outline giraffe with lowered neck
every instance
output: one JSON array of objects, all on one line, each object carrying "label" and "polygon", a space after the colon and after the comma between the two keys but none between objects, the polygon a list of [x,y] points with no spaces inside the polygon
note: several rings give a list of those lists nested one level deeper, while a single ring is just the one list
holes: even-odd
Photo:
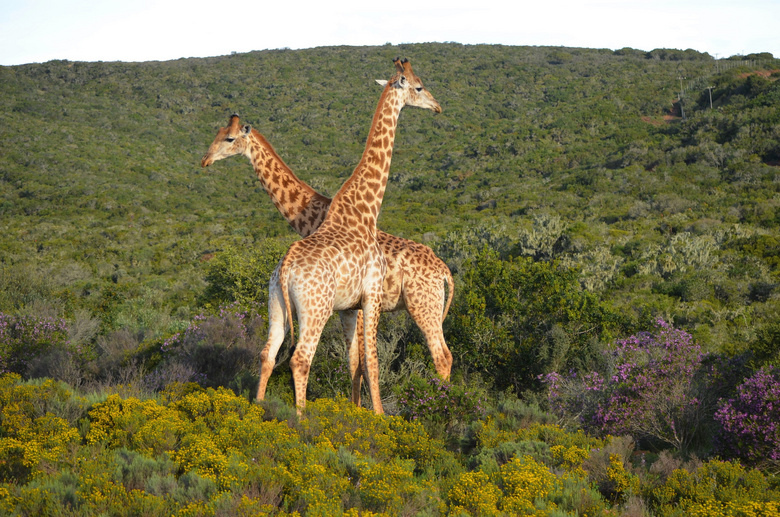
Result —
[{"label": "giraffe with lowered neck", "polygon": [[[427,246],[377,230],[376,237],[388,264],[383,286],[382,311],[389,312],[406,309],[424,335],[437,372],[444,379],[449,378],[452,362],[452,356],[446,344],[442,329],[442,323],[448,312],[454,290],[452,275],[445,263]],[[238,115],[233,114],[226,127],[219,129],[201,163],[204,168],[217,161],[240,153],[248,157],[261,184],[278,210],[299,235],[305,237],[316,231],[325,216],[332,200],[321,195],[297,177],[275,151],[269,142],[255,129],[248,125],[241,125]],[[358,360],[350,360],[352,384],[351,401],[360,405],[360,389],[362,377],[363,347],[362,311],[341,311],[340,315],[352,358],[357,353]],[[447,286],[449,295],[444,291],[444,282]]]},{"label": "giraffe with lowered neck", "polygon": [[[367,379],[374,411],[379,414],[384,413],[379,390],[376,339],[379,312],[382,306],[383,284],[387,266],[386,259],[378,242],[376,223],[386,187],[398,118],[403,107],[408,104],[441,113],[441,107],[414,73],[409,62],[395,59],[396,73],[384,86],[377,108],[374,114],[365,149],[358,165],[333,198],[324,220],[315,232],[292,245],[271,276],[269,288],[269,338],[261,354],[260,380],[257,398],[262,399],[287,327],[294,342],[292,321],[293,313],[297,313],[299,325],[299,338],[290,361],[294,384],[296,404],[300,413],[305,404],[310,367],[323,328],[333,311],[361,309],[363,314],[363,376]],[[354,372],[357,358],[350,350],[350,367]]]}]

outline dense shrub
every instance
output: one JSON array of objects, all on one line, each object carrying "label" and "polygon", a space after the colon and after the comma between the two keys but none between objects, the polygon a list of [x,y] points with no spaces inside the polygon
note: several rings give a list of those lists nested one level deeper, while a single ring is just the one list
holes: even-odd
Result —
[{"label": "dense shrub", "polygon": [[163,340],[159,348],[160,355],[155,369],[146,375],[144,382],[150,389],[159,390],[173,382],[197,382],[205,386],[230,386],[240,390],[251,389],[250,384],[254,384],[254,379],[245,380],[257,375],[260,352],[265,342],[267,325],[259,313],[263,305],[255,303],[243,305],[234,302],[218,308],[214,314],[202,313],[195,317],[186,329]]},{"label": "dense shrub", "polygon": [[65,320],[49,317],[38,318],[30,316],[14,316],[0,312],[0,373],[11,372],[27,375],[33,360],[51,352],[55,349],[60,349],[73,353],[78,351],[76,347],[71,347],[68,341],[68,328]]},{"label": "dense shrub", "polygon": [[576,271],[560,267],[556,262],[534,262],[531,258],[500,259],[495,252],[485,248],[473,261],[469,261],[461,277],[453,307],[445,323],[449,342],[456,362],[455,367],[466,372],[477,372],[492,380],[499,389],[512,388],[519,391],[538,388],[537,375],[559,370],[580,370],[599,360],[597,349],[600,340],[609,338],[617,325],[616,315],[592,293],[584,292],[580,285]]},{"label": "dense shrub", "polygon": [[759,370],[737,387],[736,397],[720,401],[720,406],[714,416],[720,427],[717,437],[718,449],[725,457],[739,458],[753,465],[760,464],[780,465],[780,369],[768,366]]},{"label": "dense shrub", "polygon": [[687,332],[674,328],[662,320],[658,320],[655,332],[644,332],[616,342],[610,353],[610,370],[564,376],[555,372],[545,376],[551,408],[564,418],[575,417],[589,429],[597,433],[617,435],[628,434],[639,440],[657,441],[685,451],[703,436],[710,408],[701,348]]},{"label": "dense shrub", "polygon": [[663,461],[667,472],[659,477],[631,465],[632,441],[620,438],[602,440],[550,424],[515,418],[532,414],[510,404],[504,412],[473,424],[477,439],[470,453],[454,454],[428,435],[421,424],[398,417],[378,416],[343,399],[310,401],[301,420],[277,421],[268,418],[261,407],[225,389],[203,389],[194,384],[170,386],[155,399],[117,396],[97,397],[90,407],[61,384],[50,381],[24,383],[18,375],[0,376],[0,513],[11,515],[261,515],[520,515],[616,515],[630,506],[652,508],[656,515],[741,515],[773,515],[780,497],[766,476],[733,463],[711,461],[681,470],[682,462]]},{"label": "dense shrub", "polygon": [[302,435],[316,443],[325,443],[337,448],[344,448],[353,453],[371,456],[380,460],[388,460],[394,457],[414,460],[415,468],[421,470],[433,466],[442,456],[446,456],[441,441],[429,437],[422,424],[406,420],[398,416],[379,418],[370,411],[350,404],[343,398],[334,400],[322,398],[306,405],[307,417],[300,423]]},{"label": "dense shrub", "polygon": [[747,470],[738,463],[713,460],[703,465],[692,473],[682,469],[675,470],[663,485],[653,490],[650,499],[654,510],[662,515],[708,516],[775,515],[780,511],[780,500],[777,493],[770,490],[765,476],[758,470]]},{"label": "dense shrub", "polygon": [[71,452],[70,448],[81,441],[78,431],[73,427],[73,422],[65,418],[70,413],[70,420],[75,420],[83,409],[77,401],[72,407],[77,410],[76,414],[64,410],[71,398],[71,392],[56,382],[49,380],[39,384],[22,383],[20,377],[15,374],[8,374],[0,377],[0,481],[24,481],[44,475],[47,470],[61,468]]},{"label": "dense shrub", "polygon": [[268,299],[268,286],[271,274],[288,248],[278,241],[266,239],[250,251],[239,250],[233,247],[228,247],[214,255],[208,263],[206,270],[205,279],[208,284],[200,300],[201,306],[214,308],[233,303],[237,303],[242,306],[254,306],[259,303],[265,304]]},{"label": "dense shrub", "polygon": [[470,388],[462,384],[445,381],[434,375],[424,376],[412,375],[407,381],[395,388],[400,414],[409,420],[422,423],[431,435],[442,437],[456,436],[471,422],[483,419],[487,413],[487,393],[477,388]]}]

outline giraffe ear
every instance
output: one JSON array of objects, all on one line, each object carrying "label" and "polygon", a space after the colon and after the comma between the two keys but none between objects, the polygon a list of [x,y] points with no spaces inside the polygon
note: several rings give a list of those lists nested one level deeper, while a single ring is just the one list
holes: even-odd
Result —
[{"label": "giraffe ear", "polygon": [[244,125],[242,128],[242,132],[245,136],[250,134],[252,129],[251,125]]},{"label": "giraffe ear", "polygon": [[382,86],[384,86],[386,85],[388,81],[387,80],[375,79],[376,83]]}]

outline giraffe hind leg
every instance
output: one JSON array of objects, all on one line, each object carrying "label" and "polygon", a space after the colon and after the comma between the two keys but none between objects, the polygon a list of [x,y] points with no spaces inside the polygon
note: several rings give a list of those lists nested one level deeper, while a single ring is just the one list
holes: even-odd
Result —
[{"label": "giraffe hind leg", "polygon": [[[452,355],[445,341],[442,328],[443,298],[443,290],[442,297],[436,300],[429,296],[407,297],[407,309],[412,318],[423,333],[436,370],[439,376],[446,380],[449,379],[453,360]],[[411,298],[415,301],[409,304]]]},{"label": "giraffe hind leg", "polygon": [[268,306],[269,310],[269,337],[260,355],[260,378],[256,398],[257,402],[264,399],[269,379],[275,365],[275,360],[278,352],[283,342],[288,326],[291,322],[287,322],[286,313],[283,307],[283,301],[278,287],[272,284],[270,289]]}]

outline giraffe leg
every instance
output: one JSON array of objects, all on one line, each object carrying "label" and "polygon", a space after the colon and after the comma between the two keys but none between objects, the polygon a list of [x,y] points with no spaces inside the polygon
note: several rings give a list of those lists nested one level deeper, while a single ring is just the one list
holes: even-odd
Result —
[{"label": "giraffe leg", "polygon": [[376,414],[384,414],[379,389],[379,365],[376,340],[377,341],[378,318],[381,307],[381,290],[370,297],[364,297],[363,310],[364,342],[365,353],[363,371],[364,377],[367,379],[373,407]]},{"label": "giraffe leg", "polygon": [[351,395],[351,401],[359,407],[361,403],[361,392],[363,363],[364,359],[363,340],[363,324],[362,311],[340,311],[339,315],[340,317],[346,341],[348,345],[348,353],[351,383],[352,388]]},{"label": "giraffe leg", "polygon": [[314,311],[299,317],[299,327],[300,337],[296,345],[296,349],[290,360],[295,392],[295,398],[298,414],[301,415],[306,403],[306,394],[309,374],[313,358],[323,329],[332,312],[329,307]]},{"label": "giraffe leg", "polygon": [[269,379],[275,365],[275,359],[284,339],[288,326],[291,322],[286,321],[286,315],[277,277],[276,282],[271,278],[268,307],[269,337],[260,355],[260,377],[256,399],[258,401],[263,400]]},{"label": "giraffe leg", "polygon": [[431,293],[438,293],[438,290],[429,286],[413,285],[407,286],[406,299],[407,309],[412,318],[423,333],[437,372],[439,376],[446,380],[449,379],[453,358],[444,338],[442,327],[442,318],[444,302],[444,293],[443,286],[440,287],[440,295],[435,297]]}]

